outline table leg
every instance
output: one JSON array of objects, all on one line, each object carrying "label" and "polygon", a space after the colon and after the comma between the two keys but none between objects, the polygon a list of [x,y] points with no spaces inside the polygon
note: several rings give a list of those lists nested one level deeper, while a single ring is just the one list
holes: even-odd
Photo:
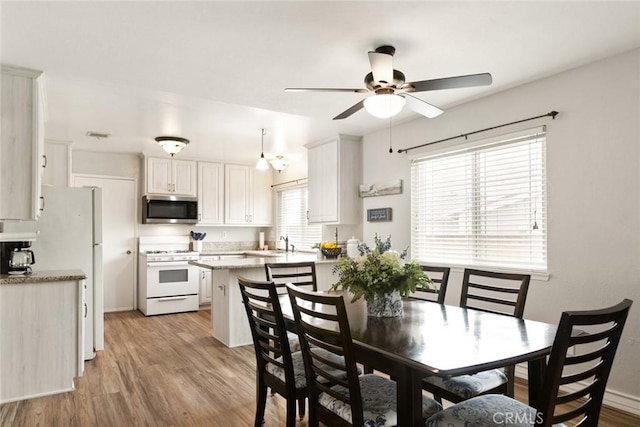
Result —
[{"label": "table leg", "polygon": [[397,386],[397,402],[398,426],[410,426],[421,427],[425,424],[422,419],[422,383],[420,375],[413,372],[409,367],[403,367],[400,371],[396,378]]},{"label": "table leg", "polygon": [[539,410],[539,400],[542,394],[542,387],[546,362],[546,357],[530,360],[528,363],[528,381],[529,401],[529,405]]}]

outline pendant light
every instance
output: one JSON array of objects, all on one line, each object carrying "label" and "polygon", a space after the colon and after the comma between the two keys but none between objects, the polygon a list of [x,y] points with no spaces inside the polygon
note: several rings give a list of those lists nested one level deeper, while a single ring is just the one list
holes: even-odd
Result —
[{"label": "pendant light", "polygon": [[265,129],[263,127],[261,130],[262,141],[261,146],[261,154],[256,164],[256,169],[261,170],[266,170],[270,167],[264,155],[264,137],[266,133]]}]

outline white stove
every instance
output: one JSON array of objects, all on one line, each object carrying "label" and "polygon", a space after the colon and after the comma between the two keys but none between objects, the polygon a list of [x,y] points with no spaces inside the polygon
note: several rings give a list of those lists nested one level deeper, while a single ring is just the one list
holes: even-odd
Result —
[{"label": "white stove", "polygon": [[198,268],[189,264],[190,261],[199,259],[199,253],[188,250],[189,242],[189,236],[172,236],[168,237],[141,237],[139,243],[139,254],[138,307],[146,316],[199,310],[199,279]]},{"label": "white stove", "polygon": [[199,260],[199,253],[188,250],[152,250],[150,251],[146,251],[142,254],[146,257],[147,262],[178,261],[184,261]]}]

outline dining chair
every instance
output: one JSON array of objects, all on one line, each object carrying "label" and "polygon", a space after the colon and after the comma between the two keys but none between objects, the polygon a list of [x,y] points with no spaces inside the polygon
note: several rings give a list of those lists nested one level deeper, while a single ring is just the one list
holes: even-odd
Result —
[{"label": "dining chair", "polygon": [[[463,277],[460,306],[464,308],[469,308],[519,318],[523,317],[526,299],[530,281],[530,274],[503,273],[472,269],[465,269]],[[494,369],[473,374],[450,377],[428,376],[423,382],[423,388],[432,393],[437,401],[441,402],[442,398],[455,403],[483,394],[501,393],[514,397],[514,387],[515,365],[499,369]]]},{"label": "dining chair", "polygon": [[434,290],[427,288],[418,288],[414,294],[410,297],[433,301],[443,305],[449,278],[450,271],[449,267],[434,266],[424,265],[420,265],[420,268],[426,273],[430,280],[438,285],[438,289]]},{"label": "dining chair", "polygon": [[[628,298],[616,305],[604,309],[585,311],[567,311],[562,313],[560,321],[545,371],[539,403],[536,408],[524,404],[504,395],[491,395],[479,396],[452,406],[426,421],[426,427],[443,427],[477,425],[511,425],[507,421],[519,421],[518,425],[533,425],[547,427],[570,421],[577,421],[581,427],[597,427],[606,385],[615,355],[632,302]],[[560,387],[567,387],[571,392],[560,391]]]},{"label": "dining chair", "polygon": [[[299,286],[304,286],[314,291],[317,291],[317,286],[316,267],[315,262],[291,262],[287,263],[265,263],[264,267],[267,281],[274,282],[279,293],[286,293],[285,285],[292,282]],[[292,352],[300,351],[300,345],[297,336],[289,332],[289,345]]]},{"label": "dining chair", "polygon": [[[352,340],[343,296],[339,294],[324,294],[307,290],[289,283],[287,287],[302,348],[309,391],[309,426],[318,426],[319,422],[332,426],[388,426],[397,425],[397,386],[395,381],[373,374],[358,375]],[[441,409],[441,405],[423,395],[422,406],[422,416],[427,418]],[[325,357],[318,349],[333,355],[332,359]]]},{"label": "dining chair", "polygon": [[280,293],[286,293],[285,286],[288,283],[294,283],[299,286],[304,286],[314,291],[317,291],[317,286],[316,267],[315,262],[291,262],[287,263],[265,263],[264,265],[266,276],[266,280],[274,282]]},{"label": "dining chair", "polygon": [[258,427],[262,425],[266,408],[267,388],[271,388],[272,392],[278,393],[286,399],[286,427],[295,427],[296,409],[296,402],[298,402],[300,417],[304,418],[305,408],[305,400],[308,395],[308,391],[302,355],[299,351],[294,353],[290,351],[288,339],[283,339],[287,333],[275,284],[271,282],[250,280],[238,275],[238,280],[244,305],[249,322],[256,356],[256,372],[257,404],[254,426]]}]

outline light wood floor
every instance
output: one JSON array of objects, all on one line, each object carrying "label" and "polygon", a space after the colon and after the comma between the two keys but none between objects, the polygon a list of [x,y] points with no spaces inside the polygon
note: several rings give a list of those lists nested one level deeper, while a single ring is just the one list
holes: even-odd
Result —
[{"label": "light wood floor", "polygon": [[[253,425],[255,405],[254,353],[251,346],[233,349],[226,348],[211,336],[208,310],[200,312],[147,317],[137,312],[110,313],[105,316],[105,350],[98,353],[94,360],[86,363],[84,376],[75,380],[76,390],[72,392],[7,404],[0,406],[0,426],[119,426],[220,426],[229,427]],[[635,427],[640,425],[640,418],[606,408],[601,417],[600,427]],[[269,396],[264,427],[284,426],[284,400],[278,396]],[[517,383],[517,396],[525,401],[526,384]],[[298,426],[306,426],[306,421],[299,421]]]}]

